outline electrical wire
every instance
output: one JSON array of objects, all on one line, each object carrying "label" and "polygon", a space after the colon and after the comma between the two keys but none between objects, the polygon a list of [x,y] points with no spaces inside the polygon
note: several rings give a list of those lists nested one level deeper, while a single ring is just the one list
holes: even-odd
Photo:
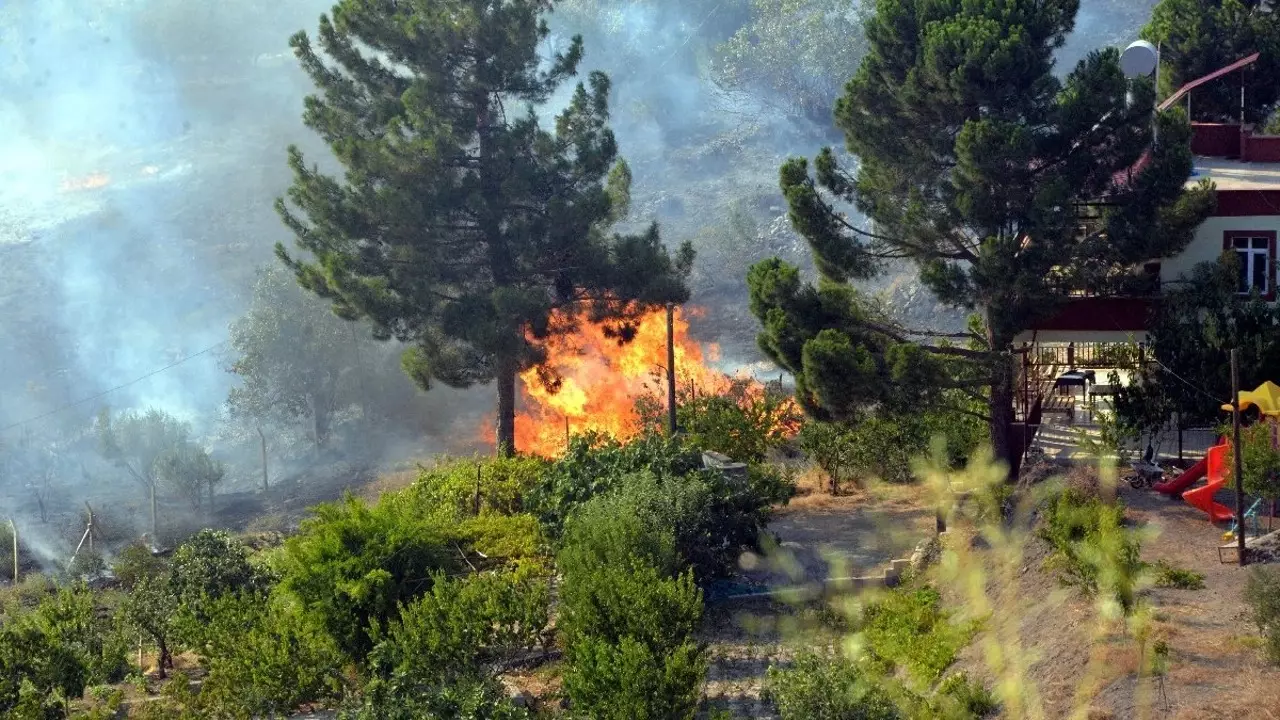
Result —
[{"label": "electrical wire", "polygon": [[229,341],[224,340],[173,362],[134,379],[103,391],[62,405],[50,411],[4,426],[0,426],[0,434],[52,416],[85,403],[93,401],[179,366],[195,358],[209,353],[226,344]]}]

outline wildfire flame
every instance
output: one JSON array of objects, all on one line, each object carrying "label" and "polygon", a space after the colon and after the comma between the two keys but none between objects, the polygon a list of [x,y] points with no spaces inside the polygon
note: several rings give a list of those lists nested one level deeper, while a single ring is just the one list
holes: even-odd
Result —
[{"label": "wildfire flame", "polygon": [[[554,458],[565,452],[568,436],[598,431],[625,440],[643,431],[643,422],[636,401],[645,396],[658,397],[665,406],[667,344],[666,309],[657,309],[641,317],[633,340],[620,346],[617,339],[608,337],[602,327],[584,323],[577,332],[553,337],[546,345],[548,360],[544,368],[562,380],[554,393],[541,380],[537,367],[520,374],[520,405],[515,422],[516,446],[519,451]],[[719,349],[716,344],[703,345],[690,337],[687,315],[677,308],[673,318],[675,358],[679,388],[694,387],[699,394],[727,392],[734,384],[734,378],[707,365],[718,359]],[[495,433],[490,422],[484,437],[492,443]],[[752,392],[763,393],[763,386],[753,382]]]},{"label": "wildfire flame", "polygon": [[111,181],[110,175],[104,173],[96,173],[80,178],[70,178],[63,180],[60,186],[60,192],[72,192],[89,190],[101,188],[107,186]]}]

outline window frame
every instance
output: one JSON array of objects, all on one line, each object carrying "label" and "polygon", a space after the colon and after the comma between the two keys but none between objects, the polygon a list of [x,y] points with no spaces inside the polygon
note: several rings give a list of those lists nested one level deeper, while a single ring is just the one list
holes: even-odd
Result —
[{"label": "window frame", "polygon": [[[1266,259],[1268,266],[1266,278],[1267,282],[1267,291],[1261,295],[1265,301],[1274,301],[1276,297],[1277,234],[1276,230],[1230,230],[1223,233],[1223,251],[1237,252],[1233,242],[1240,238],[1263,238],[1267,240]],[[1237,293],[1243,296],[1249,293]]]}]

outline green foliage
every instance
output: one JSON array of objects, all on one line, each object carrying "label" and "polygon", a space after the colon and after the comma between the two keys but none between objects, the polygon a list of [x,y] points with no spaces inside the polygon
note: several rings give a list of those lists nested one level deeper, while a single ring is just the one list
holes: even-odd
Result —
[{"label": "green foliage", "polygon": [[200,693],[200,701],[207,706],[217,708],[220,715],[248,719],[292,712],[303,702],[320,702],[338,697],[343,685],[342,679],[343,657],[331,638],[321,629],[286,603],[258,592],[226,593],[208,604],[209,627],[204,659],[208,673]]},{"label": "green foliage", "polygon": [[157,462],[165,455],[188,444],[191,430],[188,424],[158,409],[151,408],[145,411],[126,411],[114,417],[105,409],[99,415],[96,429],[98,436],[100,453],[105,458],[123,469],[147,491],[157,487]]},{"label": "green foliage", "polygon": [[940,711],[935,714],[941,717],[960,717],[981,718],[990,715],[996,711],[998,704],[991,692],[980,683],[972,679],[965,672],[957,672],[946,677],[939,685],[935,693],[934,705]]},{"label": "green foliage", "polygon": [[[1280,26],[1269,3],[1256,0],[1235,0],[1208,2],[1189,0],[1161,0],[1153,9],[1150,21],[1141,33],[1143,38],[1161,45],[1161,78],[1164,92],[1171,92],[1185,84],[1222,68],[1255,52],[1261,52],[1259,60],[1248,72],[1249,91],[1245,95],[1245,121],[1251,123],[1262,123],[1268,118],[1280,96],[1280,82],[1277,78],[1280,62]],[[1240,122],[1241,98],[1239,83],[1217,82],[1197,87],[1191,107],[1196,119],[1214,122]]]},{"label": "green foliage", "polygon": [[204,529],[185,541],[174,551],[170,563],[170,579],[175,594],[183,605],[193,609],[204,601],[216,599],[228,593],[247,592],[266,589],[273,580],[249,561],[249,548],[225,531]]},{"label": "green foliage", "polygon": [[1112,597],[1126,614],[1135,607],[1137,589],[1146,566],[1139,560],[1140,543],[1135,534],[1124,527],[1125,506],[1119,503],[1108,503],[1096,497],[1088,497],[1074,489],[1066,489],[1047,506],[1038,534],[1055,548],[1051,563],[1059,568],[1063,582],[1077,586],[1090,593],[1100,592]]},{"label": "green foliage", "polygon": [[781,720],[898,720],[902,717],[894,701],[874,675],[870,679],[856,664],[836,658],[810,654],[804,654],[797,658],[793,667],[784,669],[777,667],[769,668],[764,693],[776,704]]},{"label": "green foliage", "polygon": [[702,598],[691,571],[679,572],[682,566],[671,531],[654,530],[644,518],[616,512],[625,505],[622,498],[602,497],[587,503],[569,522],[558,564],[562,574],[560,628],[564,634],[568,665],[563,680],[575,715],[594,718],[691,718],[694,714],[705,669],[705,656],[693,638],[702,614]]},{"label": "green foliage", "polygon": [[504,561],[520,561],[535,560],[543,556],[545,545],[540,526],[536,518],[529,514],[505,515],[483,511],[479,516],[465,519],[459,522],[456,531],[458,540],[476,551],[493,560]]},{"label": "green foliage", "polygon": [[395,615],[398,605],[429,589],[434,570],[456,571],[461,559],[448,530],[417,512],[417,505],[386,495],[376,506],[368,507],[350,495],[341,502],[317,505],[313,516],[304,521],[298,533],[287,541],[280,563],[283,587],[301,602],[304,613],[313,618],[332,635],[338,646],[350,659],[362,659],[374,645],[368,632],[371,623],[384,624]]},{"label": "green foliage", "polygon": [[1204,574],[1186,569],[1176,567],[1164,560],[1158,560],[1154,565],[1155,574],[1154,583],[1157,587],[1162,587],[1195,590],[1205,589]]},{"label": "green foliage", "polygon": [[[689,385],[681,386],[677,394],[677,424],[689,446],[706,451],[719,452],[738,462],[759,463],[764,461],[768,452],[785,444],[794,434],[801,421],[798,409],[790,396],[771,383],[763,388],[752,378],[732,378],[724,391],[714,393]],[[642,398],[651,402],[638,403],[645,424],[657,431],[664,427],[666,416],[665,404]]]},{"label": "green foliage", "polygon": [[[754,265],[748,277],[753,313],[762,324],[761,347],[774,361],[796,375],[800,402],[817,419],[849,421],[871,406],[898,412],[935,408],[944,387],[984,389],[996,459],[1013,460],[1013,377],[1009,356],[1014,338],[1077,287],[1100,291],[1130,285],[1134,265],[1181,251],[1214,204],[1210,187],[1183,192],[1192,165],[1187,118],[1176,108],[1155,117],[1132,109],[1154,106],[1154,87],[1124,78],[1114,48],[1092,52],[1061,80],[1055,73],[1054,57],[1074,25],[1077,5],[879,2],[864,20],[867,50],[834,111],[857,170],[845,170],[835,150],[824,148],[812,164],[795,157],[782,166],[779,180],[793,227],[808,241],[821,282],[802,284],[796,268],[773,258]],[[889,259],[911,260],[926,288],[952,307],[975,310],[982,321],[955,344],[928,329],[906,328],[847,283],[879,274]],[[1105,197],[1114,203],[1087,219],[1088,232],[1080,233],[1081,219],[1061,209]],[[1127,172],[1150,147],[1150,162],[1129,181]],[[849,221],[850,206],[868,218],[866,224]],[[1151,146],[1152,127],[1157,127],[1162,143]]]},{"label": "green foliage", "polygon": [[124,590],[131,590],[138,582],[147,577],[160,575],[166,571],[167,566],[164,560],[154,555],[146,545],[140,542],[136,542],[127,546],[118,552],[111,569]]},{"label": "green foliage", "polygon": [[934,438],[943,438],[949,461],[953,467],[961,466],[986,439],[986,426],[980,419],[959,412],[942,410],[889,417],[871,415],[849,425],[814,421],[805,424],[799,435],[800,446],[827,475],[835,492],[848,483],[859,484],[861,480],[875,478],[890,482],[909,482],[914,480],[913,464],[917,458],[927,453]]},{"label": "green foliage", "polygon": [[165,677],[168,669],[172,666],[172,658],[177,645],[179,600],[169,576],[156,574],[141,575],[132,585],[129,593],[120,606],[120,617],[125,625],[148,639],[155,647],[158,653],[157,670],[160,677]]},{"label": "green foliage", "polygon": [[[377,338],[396,337],[413,345],[403,358],[406,371],[424,388],[435,380],[459,387],[497,380],[499,398],[498,447],[514,452],[514,384],[518,371],[541,365],[548,337],[574,330],[577,320],[608,321],[625,341],[629,324],[655,303],[685,300],[693,250],[687,243],[672,257],[659,238],[656,225],[635,236],[609,232],[626,213],[630,177],[608,124],[610,79],[593,71],[552,122],[540,123],[535,111],[576,73],[584,52],[580,36],[549,59],[542,55],[550,34],[544,18],[550,2],[531,0],[478,7],[462,0],[430,5],[389,5],[343,0],[320,21],[318,49],[304,32],[293,36],[290,44],[319,92],[309,98],[303,121],[326,140],[345,172],[341,181],[309,166],[297,146],[289,149],[293,186],[276,208],[308,258],[292,258],[280,244],[277,253],[305,288],[330,301],[339,317],[368,319]],[[448,48],[473,47],[494,62],[478,64]],[[396,59],[399,70],[390,74],[373,53]],[[553,311],[566,321],[551,323]]]},{"label": "green foliage", "polygon": [[934,588],[926,587],[918,589],[903,589],[890,592],[885,598],[872,603],[865,609],[861,627],[871,655],[891,668],[901,667],[926,686],[933,684],[954,661],[959,651],[970,641],[977,629],[973,624],[958,625],[951,622],[941,607],[940,595]]},{"label": "green foliage", "polygon": [[493,458],[454,461],[421,471],[410,492],[425,506],[436,505],[450,508],[459,515],[473,515],[478,482],[481,508],[508,515],[521,512],[526,506],[525,497],[538,486],[547,464],[543,459],[529,457]]},{"label": "green foliage", "polygon": [[1280,665],[1280,569],[1269,566],[1255,566],[1249,572],[1244,591],[1244,599],[1251,609],[1254,621],[1265,640],[1265,650],[1268,658],[1272,663]]},{"label": "green foliage", "polygon": [[258,422],[288,422],[309,421],[312,441],[321,446],[328,440],[332,413],[340,406],[350,370],[357,364],[356,353],[359,349],[352,326],[335,316],[323,301],[302,291],[284,268],[261,269],[257,277],[249,310],[230,325],[230,344],[237,358],[231,368],[243,384],[231,390],[229,401],[233,413],[248,420]]},{"label": "green foliage", "polygon": [[346,705],[338,716],[340,720],[526,720],[534,716],[527,710],[516,707],[506,696],[501,684],[493,680],[464,680],[450,685],[426,691],[406,691],[392,683],[378,681],[372,684],[359,699]]},{"label": "green foliage", "polygon": [[[1243,484],[1245,492],[1250,495],[1271,500],[1280,499],[1280,450],[1272,447],[1270,422],[1261,422],[1241,429]],[[1227,467],[1234,467],[1234,448],[1228,452]]]},{"label": "green foliage", "polygon": [[626,443],[604,435],[590,434],[573,437],[567,453],[546,470],[541,484],[530,496],[530,507],[539,518],[551,537],[558,538],[562,531],[565,520],[572,510],[597,495],[606,493],[619,485],[623,478],[647,471],[664,480],[678,478],[700,471],[702,467],[700,451],[684,446],[680,441],[654,433],[646,433]]},{"label": "green foliage", "polygon": [[[1174,411],[1181,414],[1184,427],[1213,426],[1221,420],[1221,409],[1205,395],[1226,399],[1232,396],[1228,357],[1230,348],[1237,348],[1241,388],[1249,389],[1280,376],[1280,309],[1257,294],[1246,296],[1237,295],[1237,260],[1227,255],[1222,262],[1200,264],[1187,280],[1178,287],[1162,294],[1162,301],[1148,328],[1149,350],[1160,365],[1151,365],[1125,390],[1134,397],[1127,404],[1117,397],[1117,409],[1122,419],[1139,428],[1150,427],[1153,408],[1157,419],[1166,420]],[[1177,380],[1174,376],[1193,380],[1194,388]]]},{"label": "green foliage", "polygon": [[541,645],[549,622],[550,590],[546,578],[525,579],[514,573],[505,571],[465,576],[460,579],[435,577],[430,591],[402,608],[397,619],[392,620],[369,661],[383,680],[392,680],[403,690],[412,684],[421,692],[435,692],[455,682],[486,678],[485,666]]},{"label": "green foliage", "polygon": [[82,586],[60,589],[56,594],[44,598],[33,609],[20,611],[8,616],[0,626],[0,713],[19,718],[61,717],[58,698],[80,698],[87,686],[119,681],[125,674],[127,644],[106,614],[98,612],[92,592]]}]

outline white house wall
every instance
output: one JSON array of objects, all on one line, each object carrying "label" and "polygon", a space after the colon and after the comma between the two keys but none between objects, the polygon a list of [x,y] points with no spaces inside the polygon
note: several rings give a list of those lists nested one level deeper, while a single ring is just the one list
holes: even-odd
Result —
[{"label": "white house wall", "polygon": [[1280,233],[1280,215],[1267,215],[1263,216],[1213,217],[1207,219],[1197,228],[1194,238],[1184,251],[1176,256],[1161,260],[1161,284],[1174,283],[1185,276],[1189,276],[1193,268],[1200,263],[1217,261],[1222,256],[1224,233],[1230,231],[1268,231]]}]

